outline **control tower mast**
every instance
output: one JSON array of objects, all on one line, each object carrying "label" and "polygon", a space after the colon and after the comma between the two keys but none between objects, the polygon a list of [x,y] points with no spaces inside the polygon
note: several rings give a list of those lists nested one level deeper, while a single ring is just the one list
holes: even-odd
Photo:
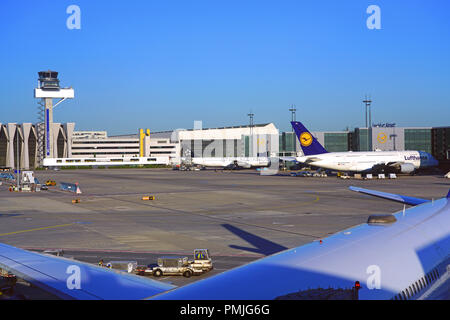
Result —
[{"label": "control tower mast", "polygon": [[[54,154],[53,137],[53,108],[65,100],[74,98],[74,90],[71,88],[60,88],[58,76],[58,72],[49,70],[39,72],[38,86],[34,91],[35,98],[40,98],[39,105],[39,119],[40,123],[38,123],[37,128],[38,152],[39,166],[42,166],[44,158],[54,158],[58,156]],[[53,104],[53,99],[60,99],[54,106]]]}]

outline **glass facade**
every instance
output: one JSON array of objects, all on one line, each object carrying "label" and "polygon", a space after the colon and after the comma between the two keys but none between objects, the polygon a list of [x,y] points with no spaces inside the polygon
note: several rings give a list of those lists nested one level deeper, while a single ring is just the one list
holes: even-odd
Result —
[{"label": "glass facade", "polygon": [[[445,128],[395,128],[392,134],[385,129],[381,131],[387,135],[387,143],[381,144],[377,137],[377,128],[355,128],[354,131],[346,132],[319,132],[317,137],[326,150],[330,152],[363,151],[371,151],[377,148],[384,150],[382,147],[387,145],[388,150],[417,150],[432,153],[439,153],[441,157],[447,157],[447,153],[450,153],[450,127]],[[297,137],[293,132],[282,132],[279,137],[279,155],[293,155],[298,147]],[[323,142],[319,138],[323,134]],[[396,134],[397,139],[392,137]]]},{"label": "glass facade", "polygon": [[250,153],[250,138],[249,136],[245,136],[244,139],[245,148],[244,149],[244,155],[245,157],[249,157]]},{"label": "glass facade", "polygon": [[358,151],[371,151],[371,137],[368,133],[369,130],[366,128],[356,128],[355,131],[355,135],[354,139],[355,147],[354,149]]},{"label": "glass facade", "polygon": [[416,150],[431,153],[432,149],[431,134],[431,129],[404,129],[404,139],[405,143],[404,148],[406,150]]},{"label": "glass facade", "polygon": [[444,127],[440,128],[432,128],[432,153],[434,157],[439,160],[450,160],[450,127]]},{"label": "glass facade", "polygon": [[298,139],[295,133],[293,132],[283,132],[283,133],[279,135],[279,154],[282,155],[294,155],[296,152],[297,139]]},{"label": "glass facade", "polygon": [[349,150],[348,145],[348,133],[343,132],[345,133],[324,133],[324,146],[327,151],[332,152],[345,152]]}]

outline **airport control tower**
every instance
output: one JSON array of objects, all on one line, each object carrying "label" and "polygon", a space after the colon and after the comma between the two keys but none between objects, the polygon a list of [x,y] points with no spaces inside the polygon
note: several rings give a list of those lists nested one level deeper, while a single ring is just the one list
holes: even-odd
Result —
[{"label": "airport control tower", "polygon": [[[53,108],[65,100],[74,98],[74,90],[71,88],[61,88],[59,83],[58,72],[49,70],[38,72],[39,77],[38,82],[38,88],[35,88],[34,94],[35,98],[40,98],[39,105],[39,122],[37,126],[38,154],[39,166],[43,166],[43,158],[54,158],[58,156],[54,154],[53,139]],[[54,106],[53,104],[53,99],[60,99]]]}]

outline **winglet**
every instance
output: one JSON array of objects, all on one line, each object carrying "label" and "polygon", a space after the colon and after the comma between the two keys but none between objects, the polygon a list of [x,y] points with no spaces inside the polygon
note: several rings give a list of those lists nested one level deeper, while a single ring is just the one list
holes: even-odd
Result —
[{"label": "winglet", "polygon": [[423,203],[429,202],[429,200],[418,198],[411,197],[395,194],[389,193],[373,190],[366,189],[352,186],[349,187],[350,190],[377,197],[405,204],[412,205],[412,206],[419,205]]}]

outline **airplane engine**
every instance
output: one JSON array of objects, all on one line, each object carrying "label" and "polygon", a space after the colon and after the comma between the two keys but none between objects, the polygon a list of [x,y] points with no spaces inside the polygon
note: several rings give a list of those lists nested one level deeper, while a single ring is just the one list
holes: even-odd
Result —
[{"label": "airplane engine", "polygon": [[246,168],[251,168],[251,166],[248,162],[236,161],[236,163],[239,167]]},{"label": "airplane engine", "polygon": [[405,163],[400,165],[400,172],[403,173],[410,173],[414,172],[415,168],[413,164],[409,163]]}]

